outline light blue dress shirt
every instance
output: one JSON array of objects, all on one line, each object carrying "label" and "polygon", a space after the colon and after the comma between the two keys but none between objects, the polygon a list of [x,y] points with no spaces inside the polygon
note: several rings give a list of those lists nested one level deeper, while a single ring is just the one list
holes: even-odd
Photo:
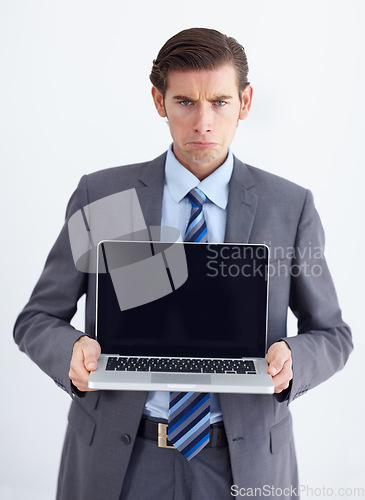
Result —
[{"label": "light blue dress shirt", "polygon": [[[165,180],[163,196],[161,226],[168,226],[177,228],[180,232],[183,239],[191,215],[191,205],[186,196],[191,189],[197,187],[208,197],[203,207],[207,228],[208,242],[224,242],[226,223],[226,210],[228,202],[229,184],[233,169],[233,154],[229,149],[226,161],[210,175],[201,181],[178,161],[173,153],[171,144],[168,150],[165,167]],[[145,406],[144,414],[168,420],[169,396],[169,391],[151,391],[148,395]],[[218,398],[216,394],[211,394],[211,424],[223,419]]]}]

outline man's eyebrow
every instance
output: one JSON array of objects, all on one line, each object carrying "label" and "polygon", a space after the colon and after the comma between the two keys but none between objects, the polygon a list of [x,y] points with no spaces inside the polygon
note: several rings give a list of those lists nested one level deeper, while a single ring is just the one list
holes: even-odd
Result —
[{"label": "man's eyebrow", "polygon": [[[226,95],[221,95],[217,96],[214,96],[210,99],[209,100],[210,102],[215,101],[220,101],[232,99],[232,96]],[[173,99],[177,100],[193,102],[196,102],[196,100],[189,97],[188,96],[176,95],[177,96],[173,96]]]},{"label": "man's eyebrow", "polygon": [[193,102],[197,102],[195,100],[187,96],[177,95],[172,97],[174,98],[173,99],[177,100]]},{"label": "man's eyebrow", "polygon": [[218,95],[220,96],[215,96],[210,100],[215,101],[220,101],[232,99],[232,96],[226,95]]}]

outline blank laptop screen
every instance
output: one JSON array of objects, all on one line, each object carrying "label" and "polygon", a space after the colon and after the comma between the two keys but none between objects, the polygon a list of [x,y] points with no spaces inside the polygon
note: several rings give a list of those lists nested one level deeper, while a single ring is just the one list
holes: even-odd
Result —
[{"label": "blank laptop screen", "polygon": [[103,353],[125,355],[212,357],[264,357],[266,348],[266,324],[268,285],[268,248],[263,245],[177,243],[172,244],[144,242],[109,241],[99,245],[99,271],[97,277],[97,311],[96,334]]}]

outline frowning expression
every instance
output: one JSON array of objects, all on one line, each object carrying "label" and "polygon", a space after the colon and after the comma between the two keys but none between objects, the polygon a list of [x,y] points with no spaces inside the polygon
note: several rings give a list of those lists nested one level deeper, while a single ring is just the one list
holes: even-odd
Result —
[{"label": "frowning expression", "polygon": [[246,87],[244,91],[239,92],[235,67],[231,64],[225,64],[212,70],[169,71],[167,81],[167,90],[164,98],[154,86],[152,92],[156,108],[160,116],[167,117],[173,141],[174,154],[180,162],[200,179],[204,178],[221,165],[226,159],[228,148],[232,141],[237,127],[238,121],[246,118],[250,108],[252,97],[252,90],[251,86]]}]

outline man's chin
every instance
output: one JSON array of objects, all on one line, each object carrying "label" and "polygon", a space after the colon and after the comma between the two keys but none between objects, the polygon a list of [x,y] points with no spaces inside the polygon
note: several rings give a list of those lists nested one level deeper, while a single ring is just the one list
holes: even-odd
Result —
[{"label": "man's chin", "polygon": [[223,164],[227,157],[227,151],[224,151],[219,147],[215,148],[199,149],[190,149],[178,150],[174,149],[174,153],[176,157],[180,162],[183,165],[189,170],[193,172],[197,169],[200,171],[203,170],[213,171],[216,168]]},{"label": "man's chin", "polygon": [[[208,164],[208,165],[214,162],[214,163],[220,160],[220,158],[221,154],[217,151],[215,151],[211,149],[205,149],[207,150],[202,150],[192,151],[189,156],[190,156],[190,161],[191,161],[197,164]],[[224,158],[223,157],[222,163],[224,162]]]}]

